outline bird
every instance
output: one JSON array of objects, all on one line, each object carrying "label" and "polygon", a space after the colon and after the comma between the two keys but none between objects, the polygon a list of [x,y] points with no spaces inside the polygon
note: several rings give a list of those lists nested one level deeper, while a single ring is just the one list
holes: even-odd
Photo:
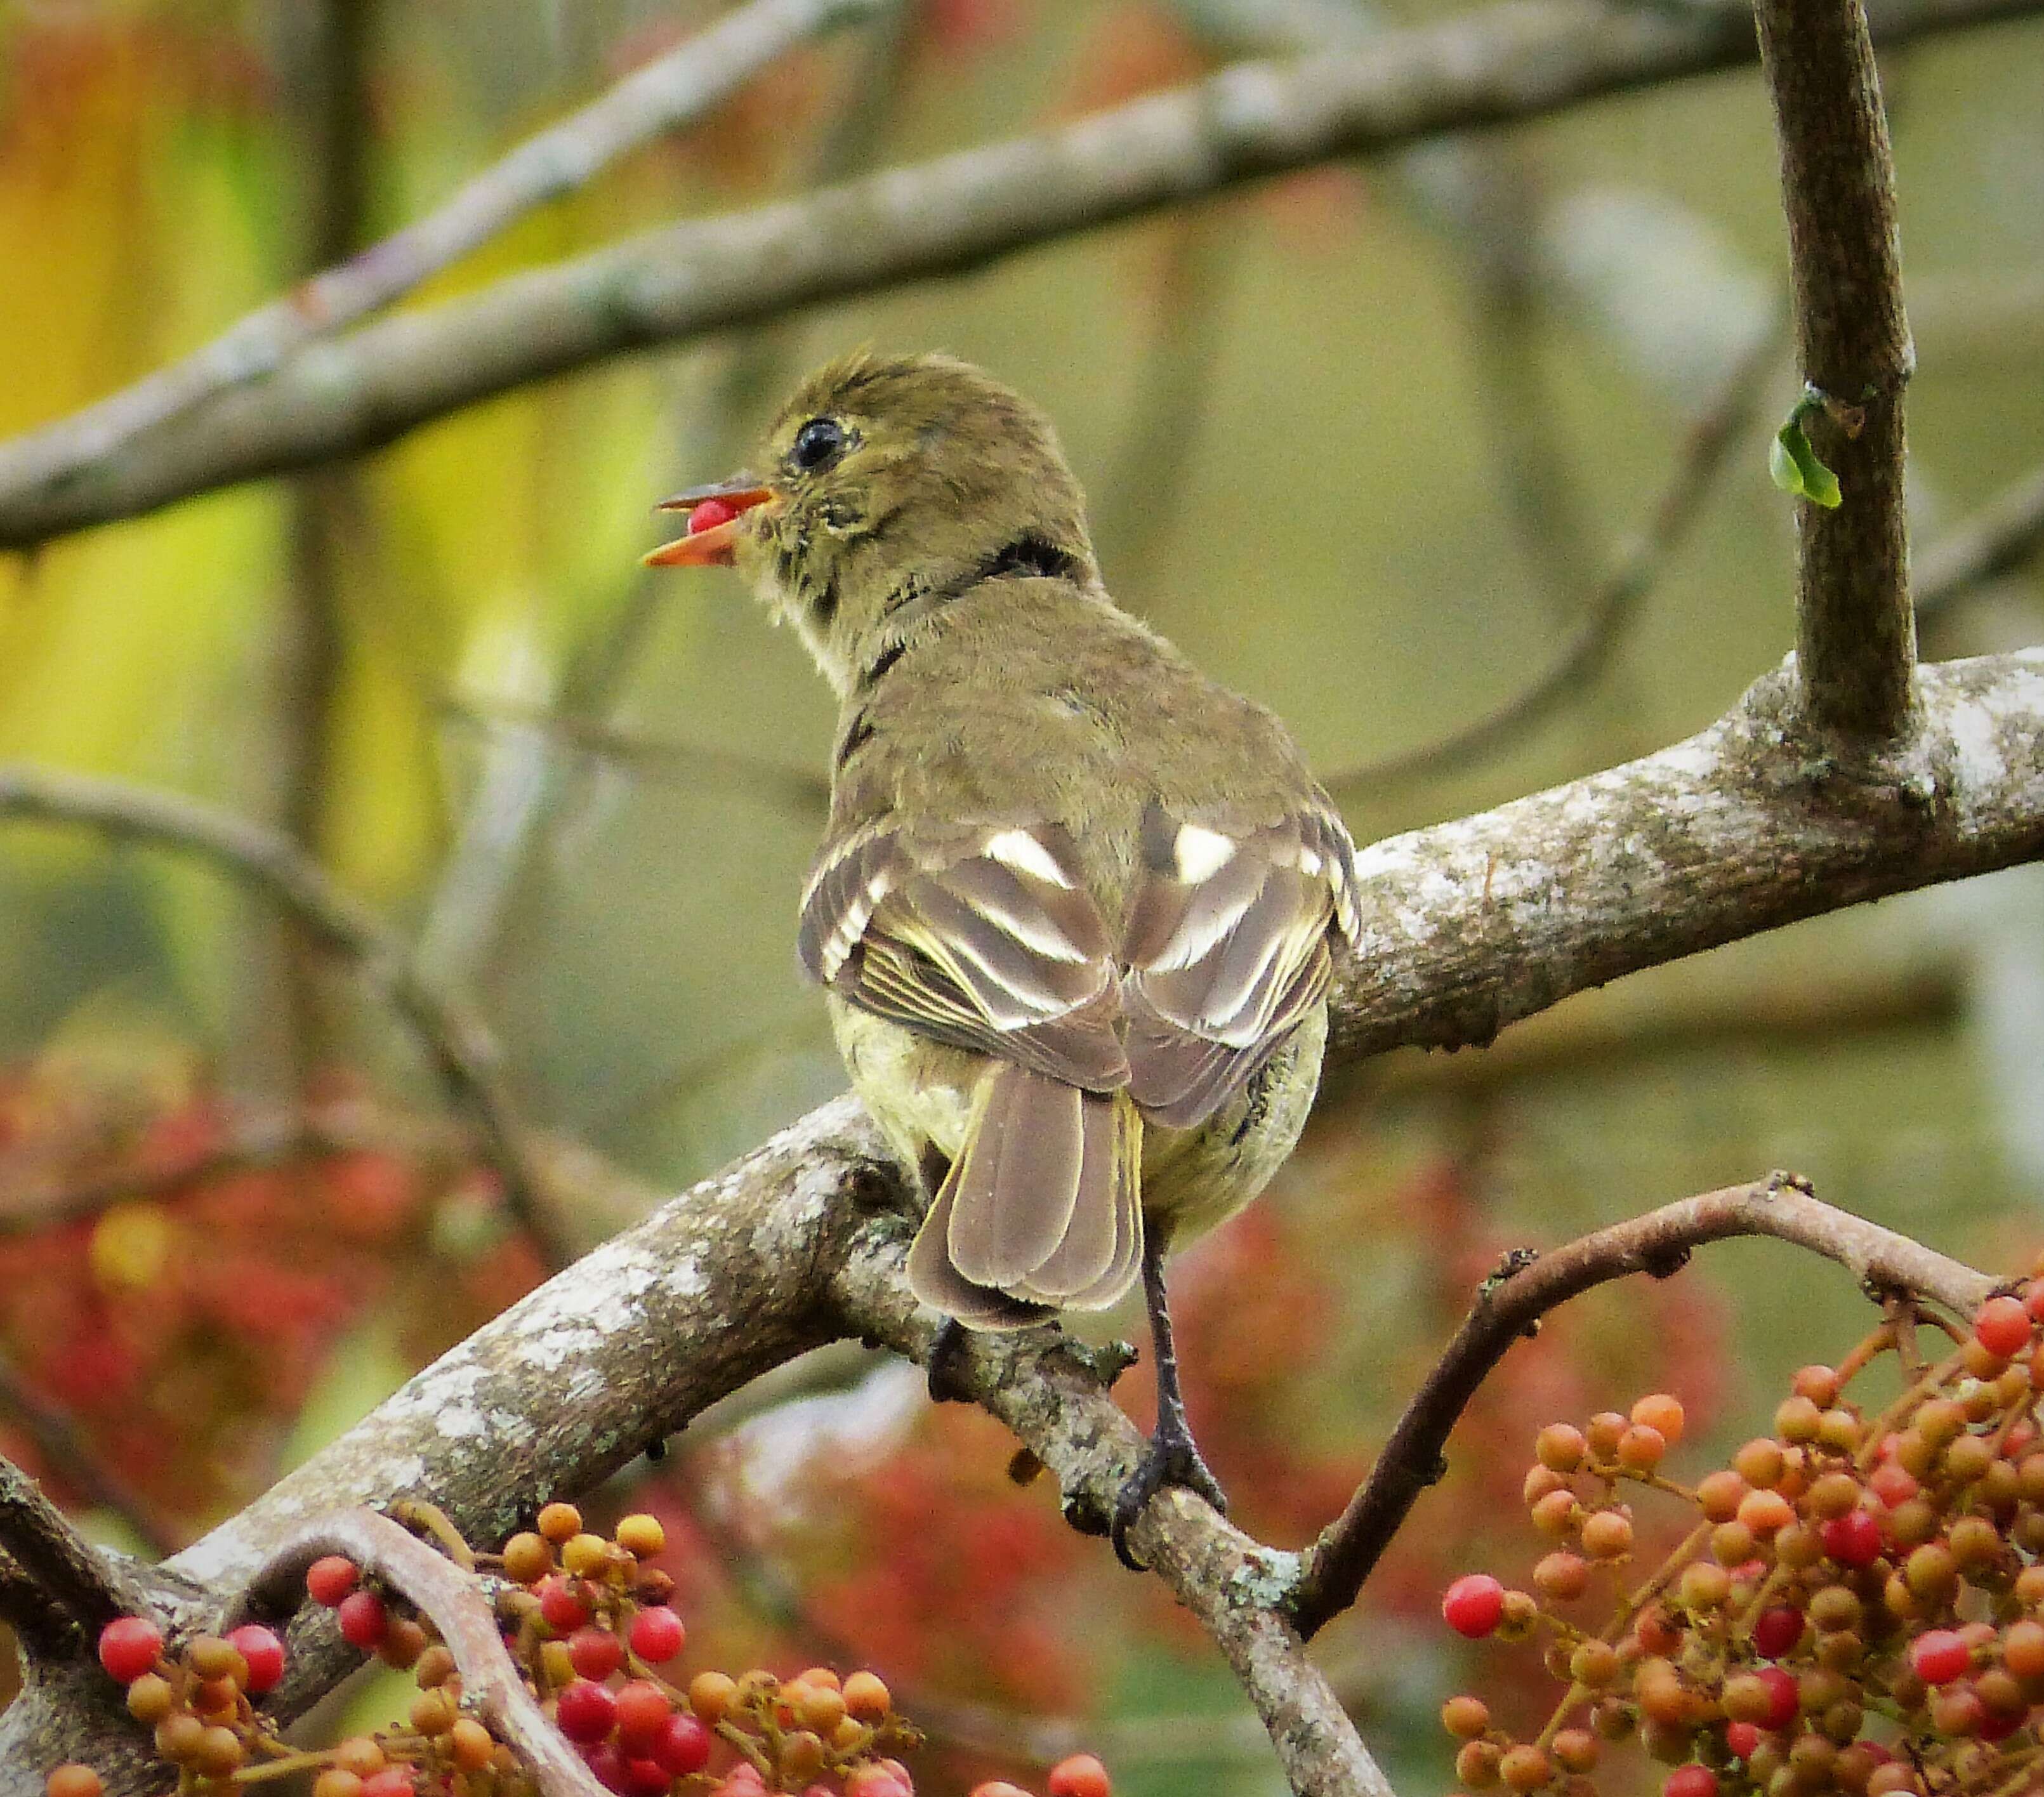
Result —
[{"label": "bird", "polygon": [[828,824],[800,905],[799,957],[826,993],[835,1037],[855,1089],[921,1188],[926,1207],[905,1262],[913,1294],[947,1319],[932,1365],[967,1331],[1009,1330],[1115,1304],[1142,1284],[1158,1384],[1156,1428],[1116,1499],[1108,1533],[1129,1566],[1128,1530],[1158,1490],[1184,1485],[1224,1511],[1226,1496],[1199,1452],[1183,1400],[1165,1282],[1164,1257],[1254,1200],[1294,1148],[1318,1086],[1335,953],[1361,934],[1354,846],[1340,814],[1273,712],[1206,677],[1162,635],[1114,603],[1103,583],[1080,487],[1047,415],[988,373],[950,355],[855,351],[809,374],[778,413],[746,472],[661,502],[689,514],[689,532],[644,557],[654,566],[732,566],[805,646],[839,701]]}]

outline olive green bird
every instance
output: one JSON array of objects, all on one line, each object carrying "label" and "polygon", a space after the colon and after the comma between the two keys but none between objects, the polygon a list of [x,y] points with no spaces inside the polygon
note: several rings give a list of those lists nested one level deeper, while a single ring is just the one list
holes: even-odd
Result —
[{"label": "olive green bird", "polygon": [[1115,606],[1101,583],[1079,488],[1046,417],[984,372],[941,355],[892,359],[859,353],[811,374],[778,416],[750,474],[665,502],[692,509],[691,533],[648,555],[654,564],[736,565],[775,617],[798,632],[840,701],[828,829],[801,906],[801,958],[827,991],[836,1038],[856,1089],[897,1151],[921,1170],[930,1202],[907,1261],[916,1296],[969,1330],[1003,1330],[1114,1304],[1142,1277],[1155,1338],[1158,1425],[1139,1469],[1121,1492],[1112,1531],[1117,1550],[1148,1497],[1168,1482],[1224,1500],[1194,1445],[1180,1395],[1162,1271],[1164,1254],[1248,1204],[1293,1148],[1316,1090],[1326,1033],[1332,934],[1358,935],[1353,845],[1336,810],[1272,713],[1207,679],[1165,639]]}]

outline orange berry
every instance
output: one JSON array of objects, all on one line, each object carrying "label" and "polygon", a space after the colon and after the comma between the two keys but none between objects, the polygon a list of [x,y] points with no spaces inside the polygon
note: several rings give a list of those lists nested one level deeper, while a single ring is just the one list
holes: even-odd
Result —
[{"label": "orange berry", "polygon": [[1631,1407],[1631,1421],[1636,1426],[1651,1428],[1662,1436],[1666,1445],[1673,1446],[1681,1439],[1685,1422],[1684,1407],[1677,1399],[1668,1393],[1654,1393],[1640,1398]]},{"label": "orange berry", "polygon": [[1658,1430],[1646,1425],[1635,1424],[1627,1429],[1618,1443],[1617,1458],[1620,1465],[1635,1472],[1650,1472],[1658,1466],[1665,1455],[1669,1442]]},{"label": "orange berry", "polygon": [[1540,1430],[1535,1442],[1535,1453],[1540,1465],[1559,1474],[1572,1473],[1581,1465],[1589,1450],[1584,1433],[1570,1425],[1558,1423],[1550,1424]]},{"label": "orange berry", "polygon": [[343,1739],[333,1750],[336,1765],[365,1780],[382,1769],[386,1760],[381,1745],[371,1736],[359,1735]]},{"label": "orange berry", "polygon": [[1500,1762],[1500,1775],[1506,1787],[1523,1794],[1541,1789],[1552,1781],[1554,1769],[1546,1753],[1528,1744],[1520,1744],[1506,1751]]},{"label": "orange berry", "polygon": [[564,1502],[551,1503],[542,1508],[537,1518],[537,1531],[545,1540],[558,1546],[582,1532],[583,1526],[582,1514],[575,1506]]},{"label": "orange berry", "polygon": [[456,1766],[465,1771],[479,1771],[491,1762],[497,1745],[488,1730],[474,1718],[464,1716],[456,1720],[449,1733],[449,1748]]},{"label": "orange berry", "polygon": [[1594,1560],[1610,1560],[1630,1553],[1633,1542],[1633,1529],[1630,1518],[1619,1510],[1600,1510],[1584,1519],[1581,1529],[1581,1539],[1584,1552]]},{"label": "orange berry", "polygon": [[96,1770],[81,1762],[71,1761],[59,1765],[48,1774],[45,1783],[46,1797],[102,1797],[104,1785]]},{"label": "orange berry", "polygon": [[727,1714],[738,1694],[736,1681],[721,1672],[706,1671],[696,1675],[687,1688],[690,1707],[703,1722],[713,1727]]},{"label": "orange berry", "polygon": [[1566,1771],[1576,1774],[1586,1774],[1594,1769],[1600,1756],[1600,1745],[1595,1735],[1589,1730],[1577,1728],[1563,1730],[1556,1734],[1550,1744],[1552,1753]]},{"label": "orange berry", "polygon": [[1111,1783],[1103,1764],[1095,1757],[1087,1753],[1069,1757],[1052,1767],[1047,1778],[1046,1789],[1049,1797],[1111,1797]]},{"label": "orange berry", "polygon": [[1545,1556],[1533,1569],[1532,1580],[1544,1595],[1558,1602],[1567,1602],[1580,1598],[1589,1588],[1590,1569],[1588,1562],[1578,1555],[1564,1549]]},{"label": "orange berry", "polygon": [[536,1583],[553,1569],[553,1557],[550,1542],[540,1534],[529,1531],[516,1534],[505,1542],[501,1556],[506,1576],[525,1585]]},{"label": "orange berry", "polygon": [[1736,1472],[1721,1469],[1706,1476],[1697,1486],[1698,1502],[1705,1519],[1717,1524],[1727,1522],[1735,1515],[1739,1504],[1750,1489],[1746,1480]]},{"label": "orange berry", "polygon": [[886,1684],[876,1674],[861,1669],[844,1680],[842,1694],[847,1712],[859,1721],[870,1723],[886,1716],[892,1709],[892,1696]]},{"label": "orange berry", "polygon": [[598,1535],[581,1531],[559,1545],[563,1567],[572,1576],[586,1578],[596,1576],[608,1566],[611,1550],[609,1544]]},{"label": "orange berry", "polygon": [[1785,1469],[1785,1457],[1779,1443],[1765,1438],[1756,1438],[1742,1446],[1734,1457],[1734,1469],[1749,1485],[1757,1489],[1772,1489],[1782,1477]]},{"label": "orange berry", "polygon": [[1739,1505],[1736,1519],[1760,1538],[1769,1538],[1793,1522],[1795,1512],[1788,1500],[1772,1489],[1758,1488],[1750,1492]]},{"label": "orange berry", "polygon": [[613,1534],[617,1545],[640,1558],[654,1557],[663,1552],[667,1545],[664,1528],[658,1519],[650,1514],[636,1513],[621,1518]]},{"label": "orange berry", "polygon": [[1467,1741],[1458,1752],[1454,1763],[1458,1780],[1474,1791],[1492,1789],[1499,1783],[1502,1749],[1492,1741],[1480,1739]]},{"label": "orange berry", "polygon": [[1490,1725],[1490,1714],[1486,1704],[1480,1698],[1466,1695],[1451,1697],[1442,1706],[1441,1718],[1443,1727],[1452,1736],[1466,1740],[1477,1739],[1485,1734]]},{"label": "orange berry", "polygon": [[362,1797],[364,1780],[356,1773],[336,1766],[326,1768],[321,1772],[313,1785],[313,1797]]}]

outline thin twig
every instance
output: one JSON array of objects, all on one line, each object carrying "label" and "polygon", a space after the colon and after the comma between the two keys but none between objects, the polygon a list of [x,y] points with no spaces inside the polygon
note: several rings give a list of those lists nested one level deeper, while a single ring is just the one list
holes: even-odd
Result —
[{"label": "thin twig", "polygon": [[148,1496],[113,1471],[83,1438],[71,1413],[34,1389],[8,1359],[0,1356],[0,1412],[20,1428],[52,1472],[89,1503],[117,1519],[159,1558],[175,1552],[186,1537]]},{"label": "thin twig", "polygon": [[[1232,67],[1201,83],[1146,97],[1043,134],[987,144],[746,213],[694,221],[501,281],[460,300],[376,321],[290,358],[263,379],[225,388],[177,424],[76,463],[75,479],[0,478],[0,546],[21,547],[231,482],[344,457],[382,444],[428,420],[532,382],[658,343],[676,342],[982,264],[1009,253],[1258,178],[1342,157],[1375,155],[1453,131],[1540,117],[1594,98],[1749,64],[1755,55],[1750,19],[1730,6],[1604,8],[1541,0],[1505,1],[1435,25],[1387,33],[1366,49]],[[2044,0],[1881,0],[1877,35],[1888,44],[2035,13]]]},{"label": "thin twig", "polygon": [[310,1525],[286,1544],[250,1587],[246,1607],[253,1613],[287,1616],[304,1600],[304,1573],[315,1560],[327,1554],[344,1554],[366,1572],[385,1582],[432,1621],[462,1676],[463,1703],[529,1767],[545,1797],[604,1797],[604,1788],[567,1740],[546,1716],[506,1649],[491,1603],[474,1576],[390,1519],[366,1507],[340,1511]]},{"label": "thin twig", "polygon": [[93,1636],[116,1616],[152,1613],[148,1594],[115,1558],[87,1542],[24,1472],[0,1457],[0,1547],[42,1591],[48,1601]]},{"label": "thin twig", "polygon": [[821,820],[829,804],[829,783],[826,777],[712,747],[641,735],[589,718],[501,702],[483,705],[450,701],[441,708],[451,721],[492,733],[525,730],[555,739],[567,749],[697,789],[747,791],[795,815]]},{"label": "thin twig", "polygon": [[563,1265],[571,1254],[525,1146],[524,1131],[501,1077],[498,1047],[486,1024],[465,1005],[433,989],[405,943],[371,911],[342,890],[287,837],[180,796],[76,774],[15,765],[0,767],[0,816],[79,826],[198,857],[286,908],[317,942],[344,957],[409,1025],[460,1106],[474,1119],[503,1182],[507,1207],[551,1264]]},{"label": "thin twig", "polygon": [[841,23],[876,11],[888,0],[755,0],[617,83],[596,100],[521,144],[476,176],[432,213],[250,313],[204,347],[86,409],[0,447],[0,487],[63,487],[140,437],[225,390],[260,381],[308,345],[385,307],[492,238],[534,208],[573,193],[621,156],[705,113],[786,50]]},{"label": "thin twig", "polygon": [[1731,450],[1756,415],[1763,382],[1780,347],[1777,332],[1771,328],[1735,360],[1690,428],[1677,461],[1645,521],[1599,589],[1561,656],[1548,670],[1497,709],[1432,744],[1398,751],[1329,780],[1328,789],[1339,801],[1361,804],[1381,797],[1387,787],[1442,776],[1494,755],[1596,678],[1614,653],[1643,601],[1696,520]]},{"label": "thin twig", "polygon": [[1846,1266],[1869,1291],[1908,1290],[1965,1315],[1996,1289],[1994,1280],[1896,1233],[1817,1200],[1802,1181],[1781,1174],[1673,1203],[1516,1265],[1485,1284],[1457,1334],[1410,1403],[1364,1484],[1305,1557],[1289,1611],[1307,1638],[1349,1606],[1420,1494],[1439,1478],[1442,1451],[1461,1413],[1514,1342],[1532,1330],[1549,1311],[1597,1284],[1641,1272],[1662,1277],[1681,1268],[1696,1245],[1733,1237],[1762,1235],[1795,1243]]},{"label": "thin twig", "polygon": [[1871,37],[1862,0],[1755,0],[1761,56],[1773,106],[1788,228],[1798,360],[1819,409],[1808,415],[1808,436],[1837,478],[1842,500],[1833,509],[1804,499],[1798,504],[1797,645],[1799,677],[1812,722],[1823,732],[1878,745],[1902,733],[1912,714],[1915,629],[1909,597],[1904,493],[1904,390],[1915,363],[1901,287],[1892,160]]},{"label": "thin twig", "polygon": [[1918,616],[1927,616],[1973,586],[2020,569],[2044,547],[2044,467],[2021,476],[1916,558],[1911,574]]}]

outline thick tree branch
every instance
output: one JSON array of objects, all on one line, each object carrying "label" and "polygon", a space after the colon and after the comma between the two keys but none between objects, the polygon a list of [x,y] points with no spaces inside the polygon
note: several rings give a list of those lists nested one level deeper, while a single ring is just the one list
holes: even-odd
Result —
[{"label": "thick tree branch", "polygon": [[[1842,782],[1796,728],[1793,679],[1777,674],[1709,731],[1658,755],[1468,820],[1381,843],[1362,858],[1366,940],[1337,991],[1337,1061],[1400,1044],[1473,1041],[1583,986],[1783,921],[2044,854],[2044,651],[1921,669],[1924,727],[1872,781]],[[844,1332],[921,1352],[936,1319],[914,1308],[900,1277],[909,1188],[855,1102],[840,1099],[581,1261],[428,1369],[377,1412],[164,1569],[212,1588],[217,1613],[307,1521],[341,1505],[428,1496],[473,1538],[500,1538],[548,1496],[583,1491],[752,1377]],[[1248,1541],[1187,1493],[1167,1492],[1138,1522],[1136,1546],[1208,1627],[1259,1709],[1298,1791],[1381,1794],[1385,1785],[1280,1609],[1293,1576],[1289,1559]],[[972,1388],[1055,1471],[1080,1519],[1097,1523],[1138,1442],[1082,1355],[1052,1338],[979,1341],[966,1361]],[[47,1677],[0,1721],[0,1797],[30,1797],[43,1766],[90,1747],[114,1792],[148,1787],[139,1761],[110,1765],[80,1687]],[[302,1622],[280,1714],[298,1714],[351,1662],[324,1618]]]},{"label": "thick tree branch", "polygon": [[145,1614],[152,1607],[148,1594],[115,1558],[86,1542],[31,1479],[10,1462],[0,1457],[0,1549],[40,1588],[47,1603],[94,1638],[106,1623],[123,1614]]},{"label": "thick tree branch", "polygon": [[705,114],[792,47],[846,21],[881,12],[891,0],[754,0],[617,83],[596,100],[525,141],[470,180],[440,207],[378,243],[297,285],[188,355],[61,421],[0,445],[0,490],[60,489],[86,478],[140,437],[225,390],[260,382],[311,342],[339,332],[394,301],[496,236],[532,209],[574,192],[623,155]]},{"label": "thick tree branch", "polygon": [[1811,436],[1838,478],[1843,499],[1835,509],[1798,504],[1797,664],[1812,722],[1823,731],[1879,743],[1898,735],[1909,722],[1915,648],[1904,502],[1904,391],[1915,361],[1902,297],[1892,156],[1873,48],[1862,0],[1756,0],[1759,40],[1780,144],[1798,353],[1804,377],[1829,404],[1811,416]]},{"label": "thick tree branch", "polygon": [[[1339,157],[1370,156],[1452,131],[1533,118],[1595,98],[1749,63],[1755,54],[1750,18],[1737,8],[1608,8],[1570,0],[1511,0],[1442,25],[1386,34],[1370,46],[1282,63],[1248,63],[1039,136],[982,146],[751,212],[686,223],[505,281],[462,301],[372,323],[341,340],[309,346],[261,380],[225,389],[171,423],[108,453],[73,460],[65,478],[0,480],[0,547],[21,547],[234,482],[355,455],[462,406],[625,351],[775,317],[794,308],[977,267],[1001,255],[1253,179]],[[1874,22],[1884,44],[2035,13],[2041,0],[1883,0]]]},{"label": "thick tree branch", "polygon": [[1505,1025],[1619,976],[1850,904],[2044,857],[2044,650],[1923,666],[1918,671],[1921,726],[1907,745],[1849,781],[1800,721],[1800,694],[1790,671],[1768,675],[1729,714],[1696,735],[1651,755],[1468,818],[1377,842],[1358,857],[1365,925],[1359,952],[1338,972],[1331,1050],[1342,1060],[1409,1045],[1451,1047],[1487,1042]]},{"label": "thick tree branch", "polygon": [[1441,1454],[1462,1411],[1515,1341],[1531,1333],[1546,1312],[1598,1284],[1639,1272],[1664,1277],[1682,1265],[1696,1245],[1740,1236],[1767,1236],[1796,1244],[1845,1265],[1869,1288],[1927,1296],[1965,1316],[1994,1292],[1996,1282],[1905,1237],[1821,1202],[1792,1176],[1780,1174],[1665,1205],[1546,1254],[1512,1257],[1482,1288],[1461,1328],[1407,1407],[1363,1485],[1304,1557],[1290,1613],[1308,1638],[1350,1605],[1421,1493],[1439,1477]]},{"label": "thick tree branch", "polygon": [[507,1204],[552,1265],[570,1258],[554,1208],[548,1204],[501,1073],[498,1046],[482,1020],[459,1001],[434,989],[404,943],[369,909],[344,892],[286,836],[178,796],[79,774],[17,766],[0,767],[0,816],[88,827],[106,834],[198,857],[280,904],[320,944],[348,960],[410,1027],[459,1105],[474,1119],[504,1183]]}]

